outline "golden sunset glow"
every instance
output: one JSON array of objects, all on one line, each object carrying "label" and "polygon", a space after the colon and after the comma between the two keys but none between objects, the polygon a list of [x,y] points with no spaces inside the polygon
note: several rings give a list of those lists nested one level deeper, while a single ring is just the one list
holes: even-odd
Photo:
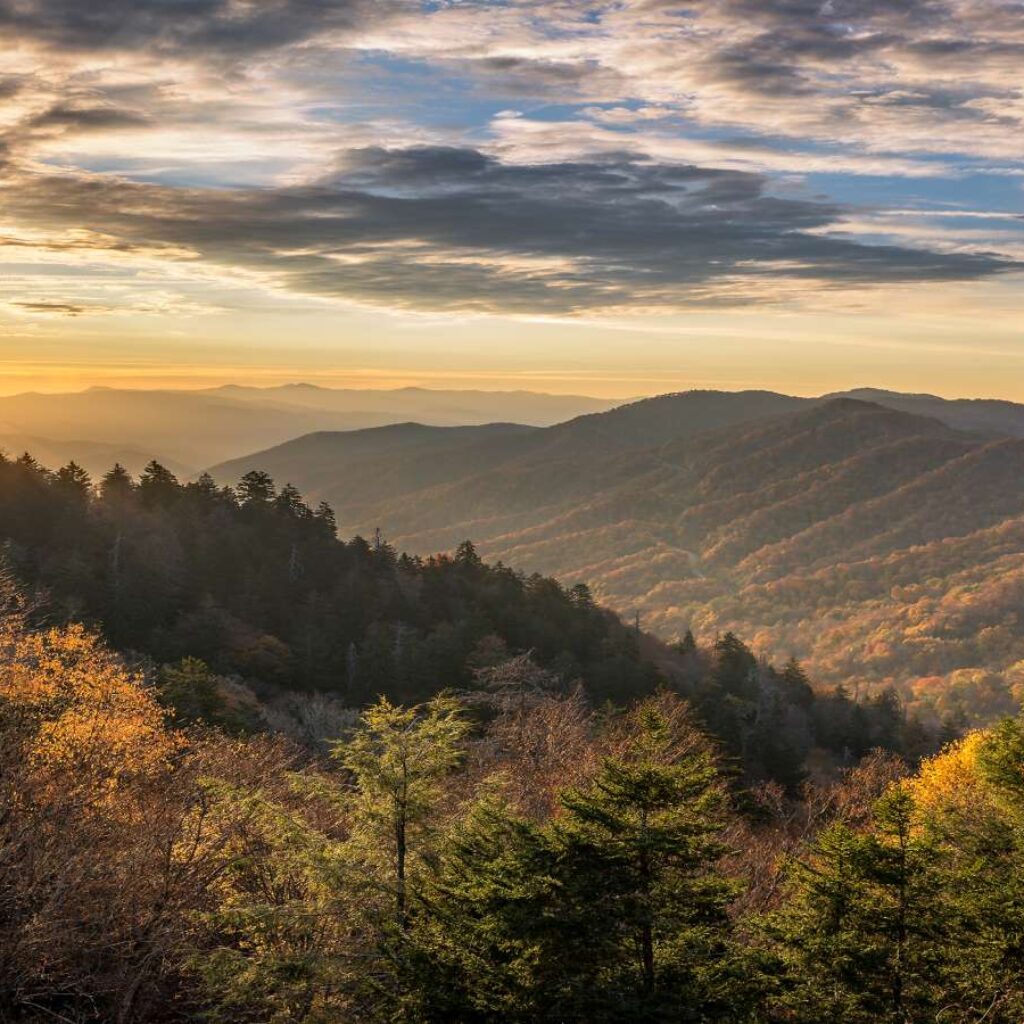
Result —
[{"label": "golden sunset glow", "polygon": [[858,385],[1024,399],[1024,221],[1024,109],[1018,73],[1024,26],[1011,7],[983,0],[862,8],[836,1],[815,9],[730,2],[579,4],[346,0],[312,7],[210,0],[179,16],[161,4],[120,0],[90,12],[58,0],[0,5],[0,262],[0,391],[74,389],[94,385],[181,387],[304,380],[336,385],[525,388],[624,396],[682,387],[778,387],[805,394]]}]

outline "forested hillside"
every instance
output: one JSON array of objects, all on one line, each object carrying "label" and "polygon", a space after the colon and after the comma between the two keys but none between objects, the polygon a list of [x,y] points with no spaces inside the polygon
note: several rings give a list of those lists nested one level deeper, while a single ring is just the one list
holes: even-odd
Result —
[{"label": "forested hillside", "polygon": [[934,417],[955,428],[997,435],[1024,437],[1024,404],[1009,401],[990,399],[946,399],[927,394],[908,394],[873,388],[859,388],[823,397],[845,397],[872,402],[891,408],[916,414]]},{"label": "forested hillside", "polygon": [[[873,690],[895,683],[907,698],[945,714],[990,717],[1012,707],[1024,682],[1024,625],[1019,618],[1024,588],[1024,439],[961,432],[940,421],[849,398],[801,405],[793,412],[782,397],[755,392],[711,398],[706,392],[667,396],[525,434],[461,435],[407,425],[402,436],[373,432],[316,435],[229,465],[234,474],[258,464],[333,502],[345,530],[383,529],[404,549],[423,552],[448,548],[471,535],[485,556],[566,579],[586,578],[598,599],[629,617],[638,610],[646,627],[665,637],[734,630],[765,652],[793,653],[806,660],[817,680]],[[423,455],[419,472],[392,472],[413,462]],[[697,431],[711,417],[730,425]]]},{"label": "forested hillside", "polygon": [[234,488],[218,489],[207,477],[184,485],[155,463],[136,482],[118,466],[95,486],[74,464],[51,473],[28,458],[0,462],[0,534],[8,567],[18,580],[43,591],[38,617],[45,621],[82,620],[99,629],[116,648],[143,656],[156,674],[160,692],[179,722],[212,721],[235,731],[279,730],[316,747],[379,694],[400,702],[424,701],[444,690],[466,691],[475,687],[480,672],[506,665],[537,672],[547,687],[566,694],[579,687],[589,704],[627,703],[665,686],[686,697],[747,778],[771,778],[792,789],[810,768],[847,764],[876,746],[917,757],[959,726],[954,718],[924,726],[905,715],[899,697],[888,691],[858,703],[845,691],[816,692],[796,661],[776,670],[731,633],[668,646],[596,604],[583,581],[566,588],[550,578],[485,564],[468,541],[452,553],[423,559],[400,555],[383,539],[340,541],[329,505],[311,509],[292,486],[277,487],[267,474],[250,473]]},{"label": "forested hillside", "polygon": [[0,463],[0,525],[7,561],[19,579],[44,587],[59,615],[99,624],[116,648],[142,651],[165,663],[189,656],[203,659],[213,670],[290,688],[334,693],[353,706],[383,693],[396,700],[421,700],[448,686],[467,685],[475,661],[499,658],[503,650],[527,651],[567,679],[582,679],[598,698],[650,691],[655,669],[640,657],[636,636],[613,615],[594,605],[585,586],[568,591],[549,579],[485,566],[467,542],[452,556],[421,560],[399,555],[384,540],[337,540],[332,510],[326,504],[312,510],[293,487],[277,488],[266,474],[249,474],[236,489],[217,489],[207,477],[186,485],[154,462],[136,484],[119,466],[106,475],[95,490],[87,475],[72,464],[52,474],[28,458]]}]

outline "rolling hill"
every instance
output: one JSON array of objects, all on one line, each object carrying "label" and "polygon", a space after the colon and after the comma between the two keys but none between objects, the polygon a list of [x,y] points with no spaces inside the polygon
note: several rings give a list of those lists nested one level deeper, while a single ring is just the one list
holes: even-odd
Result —
[{"label": "rolling hill", "polygon": [[141,453],[146,461],[155,456],[174,463],[184,473],[313,432],[324,430],[351,430],[417,419],[430,424],[457,426],[507,420],[547,426],[577,415],[606,409],[615,404],[609,400],[520,392],[472,392],[419,389],[375,390],[332,389],[300,384],[268,388],[226,387],[202,390],[141,390],[94,387],[81,392],[58,394],[28,393],[0,398],[0,436],[37,438],[84,464],[91,458],[90,445],[112,446]]},{"label": "rolling hill", "polygon": [[758,392],[725,395],[697,392],[648,400],[544,429],[509,426],[451,432],[411,424],[379,431],[315,435],[214,468],[214,476],[228,483],[255,466],[334,504],[342,530],[370,532],[378,526],[402,549],[428,553],[473,537],[486,557],[591,584],[598,598],[626,615],[638,610],[647,628],[669,638],[691,628],[704,635],[731,628],[754,638],[759,650],[781,656],[793,653],[807,660],[818,680],[870,687],[894,681],[921,702],[973,701],[975,691],[1024,683],[1024,439],[996,431],[981,433],[958,430],[959,404],[940,419],[853,398],[806,400]]},{"label": "rolling hill", "polygon": [[824,397],[848,397],[873,402],[906,412],[938,418],[949,425],[959,429],[1024,437],[1024,405],[1008,401],[987,399],[946,399],[926,394],[905,394],[873,388],[858,388]]}]

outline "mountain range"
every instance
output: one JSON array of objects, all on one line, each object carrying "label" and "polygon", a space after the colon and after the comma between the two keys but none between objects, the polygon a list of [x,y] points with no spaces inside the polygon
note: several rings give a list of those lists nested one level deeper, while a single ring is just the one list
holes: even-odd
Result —
[{"label": "mountain range", "polygon": [[599,599],[665,637],[737,629],[766,654],[802,657],[818,680],[866,688],[895,683],[913,700],[936,705],[944,713],[978,709],[1024,681],[1024,407],[1003,402],[959,401],[875,391],[805,399],[764,392],[690,392],[647,399],[544,428],[509,423],[451,429],[408,423],[351,432],[318,432],[213,468],[214,478],[229,484],[254,467],[334,505],[342,532],[370,532],[379,527],[398,548],[430,554],[472,537],[485,557],[590,585]]},{"label": "mountain range", "polygon": [[60,462],[74,459],[95,475],[119,460],[131,470],[155,457],[181,475],[190,475],[205,466],[318,430],[350,430],[415,419],[425,423],[452,426],[506,420],[546,426],[581,414],[609,409],[614,401],[578,396],[549,395],[524,391],[492,392],[405,388],[392,390],[323,388],[304,383],[265,388],[229,386],[199,390],[142,390],[95,387],[79,392],[55,394],[28,393],[0,398],[0,447],[14,455],[27,448]]}]

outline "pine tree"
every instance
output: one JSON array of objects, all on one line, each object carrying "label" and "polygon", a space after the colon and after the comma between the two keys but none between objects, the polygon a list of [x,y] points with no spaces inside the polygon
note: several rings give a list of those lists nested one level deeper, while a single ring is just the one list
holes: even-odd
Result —
[{"label": "pine tree", "polygon": [[314,517],[321,526],[328,537],[333,540],[337,532],[337,526],[336,517],[332,507],[326,501],[321,501],[318,505]]},{"label": "pine tree", "polygon": [[83,505],[87,503],[92,492],[92,482],[88,472],[72,460],[71,461],[56,472],[53,479],[54,486],[65,496],[74,503]]},{"label": "pine tree", "polygon": [[545,939],[546,925],[560,911],[555,903],[554,880],[548,872],[550,853],[543,830],[515,814],[499,795],[485,792],[447,835],[438,872],[427,877],[419,895],[423,911],[413,929],[406,976],[398,1002],[406,1019],[433,1021],[473,1021],[482,1024],[516,1024],[551,1018],[552,1000],[561,988],[560,962],[550,957]]},{"label": "pine tree", "polygon": [[465,570],[472,571],[480,570],[483,566],[483,562],[474,545],[471,540],[465,540],[458,545],[455,553],[454,562]]},{"label": "pine tree", "polygon": [[254,470],[243,475],[236,488],[239,501],[243,508],[253,509],[267,506],[274,500],[276,493],[274,482],[270,475],[262,471]]},{"label": "pine tree", "polygon": [[815,698],[814,692],[809,679],[801,664],[795,656],[791,656],[784,666],[780,677],[785,691],[789,700],[806,710],[813,705]]},{"label": "pine tree", "polygon": [[749,994],[726,980],[734,964],[726,909],[736,889],[712,867],[724,850],[718,838],[723,822],[724,800],[712,758],[706,750],[694,750],[675,757],[666,720],[652,700],[635,712],[636,734],[621,755],[607,758],[592,785],[563,795],[564,814],[552,826],[553,869],[569,868],[561,880],[573,906],[557,943],[569,976],[570,1003],[594,1020],[676,1020],[682,1007],[696,1019],[741,1019]]},{"label": "pine tree", "polygon": [[279,492],[273,502],[274,508],[283,515],[295,519],[307,519],[313,514],[302,498],[302,495],[295,486],[288,482]]},{"label": "pine tree", "polygon": [[120,463],[116,463],[101,479],[99,490],[100,497],[103,502],[113,508],[122,508],[129,499],[135,486],[131,476]]},{"label": "pine tree", "polygon": [[181,488],[176,476],[168,469],[155,460],[151,460],[145,468],[139,480],[139,492],[146,504],[150,506],[168,506],[179,495]]},{"label": "pine tree", "polygon": [[683,637],[675,646],[676,651],[683,656],[694,654],[697,649],[696,641],[692,630],[687,629]]}]

